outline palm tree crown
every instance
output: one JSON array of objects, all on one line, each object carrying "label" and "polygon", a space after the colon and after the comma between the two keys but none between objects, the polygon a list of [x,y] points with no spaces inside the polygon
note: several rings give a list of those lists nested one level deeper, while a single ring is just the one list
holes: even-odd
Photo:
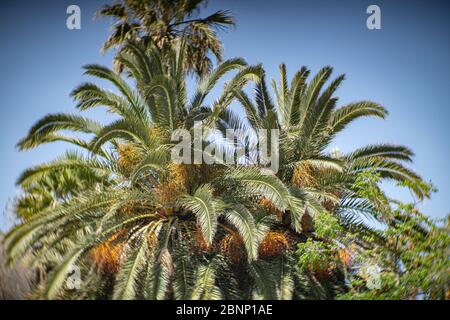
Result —
[{"label": "palm tree crown", "polygon": [[[113,48],[118,49],[119,52],[124,49],[124,44],[130,40],[138,41],[147,47],[154,46],[160,49],[166,49],[173,43],[180,40],[185,41],[186,58],[183,62],[185,70],[203,76],[212,69],[213,63],[211,59],[211,54],[220,62],[222,58],[223,46],[217,35],[217,31],[234,25],[234,20],[229,11],[218,11],[204,18],[198,17],[199,9],[207,1],[203,0],[124,0],[112,5],[106,5],[97,13],[101,16],[112,17],[115,21],[111,34],[103,46],[103,51]],[[124,66],[117,60],[119,69]]]},{"label": "palm tree crown", "polygon": [[[85,65],[85,74],[110,81],[117,91],[106,91],[92,83],[84,83],[71,92],[80,111],[101,106],[118,116],[114,122],[104,125],[79,115],[58,114],[48,115],[36,123],[18,146],[23,150],[45,143],[63,140],[81,148],[82,152],[70,152],[55,160],[26,170],[18,181],[26,192],[17,205],[45,196],[34,210],[23,212],[24,223],[17,226],[6,236],[5,242],[11,262],[32,249],[32,265],[48,265],[52,270],[41,293],[46,298],[64,297],[71,294],[63,286],[67,271],[74,265],[82,266],[88,275],[83,293],[91,297],[112,297],[118,299],[144,298],[149,299],[188,299],[252,298],[281,299],[323,296],[330,297],[345,286],[345,259],[337,258],[341,252],[333,244],[338,237],[341,247],[369,245],[363,238],[348,237],[356,232],[384,239],[360,220],[361,214],[389,222],[390,214],[380,210],[380,204],[363,197],[355,185],[359,173],[369,169],[386,179],[411,182],[414,192],[422,198],[430,192],[420,182],[420,177],[402,164],[411,160],[412,152],[402,145],[368,145],[344,156],[326,151],[332,139],[352,121],[365,116],[385,118],[388,112],[376,103],[364,101],[338,107],[335,92],[345,77],[341,76],[327,84],[333,70],[326,66],[308,83],[309,70],[302,68],[288,84],[285,65],[280,66],[280,84],[273,83],[275,104],[266,86],[264,71],[260,65],[249,67],[243,59],[225,60],[200,80],[191,97],[186,91],[184,56],[190,52],[190,41],[182,41],[163,50],[133,41],[126,43],[117,58],[130,71],[128,81],[109,69],[98,65]],[[176,129],[194,130],[194,124],[200,121],[207,127],[223,133],[226,128],[241,129],[250,132],[260,129],[280,129],[280,169],[275,175],[259,165],[254,166],[218,164],[175,164],[170,158],[172,148],[171,133]],[[335,262],[313,269],[303,269],[294,258],[297,244],[312,242],[321,250],[326,250]],[[206,97],[227,73],[233,75],[223,86],[220,96],[208,106]],[[233,101],[239,102],[246,121],[228,108]],[[61,130],[88,135],[90,140],[61,134]],[[255,85],[255,98],[249,97],[244,87],[249,84]],[[328,278],[328,287],[324,289],[321,280]],[[175,2],[194,5],[200,1]]]}]

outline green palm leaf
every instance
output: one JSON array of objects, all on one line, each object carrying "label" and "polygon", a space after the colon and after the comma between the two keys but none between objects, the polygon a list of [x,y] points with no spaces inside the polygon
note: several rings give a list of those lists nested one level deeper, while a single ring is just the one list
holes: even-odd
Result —
[{"label": "green palm leaf", "polygon": [[216,209],[220,207],[217,201],[213,197],[213,192],[212,188],[208,185],[203,185],[197,189],[193,195],[186,195],[181,201],[182,206],[189,210],[193,212],[197,218],[197,222],[202,232],[204,240],[209,244],[212,244],[217,228],[217,223],[218,213]]}]

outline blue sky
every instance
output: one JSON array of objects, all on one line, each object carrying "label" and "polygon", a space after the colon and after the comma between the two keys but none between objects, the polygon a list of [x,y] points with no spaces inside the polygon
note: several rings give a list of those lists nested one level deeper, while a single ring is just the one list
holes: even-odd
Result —
[{"label": "blue sky", "polygon": [[[432,217],[442,217],[450,212],[447,198],[450,194],[450,177],[448,168],[449,150],[449,115],[450,63],[449,58],[450,2],[436,0],[432,1],[298,0],[294,1],[230,0],[212,0],[203,14],[220,9],[229,9],[235,14],[238,23],[235,29],[222,34],[226,58],[242,56],[251,64],[263,63],[269,77],[278,78],[278,64],[285,62],[290,76],[304,64],[314,72],[326,65],[335,67],[335,75],[344,73],[348,76],[338,93],[341,103],[367,99],[377,101],[389,109],[390,115],[387,121],[368,119],[356,122],[332,144],[346,152],[368,143],[389,142],[408,145],[416,154],[413,168],[427,180],[431,180],[440,190],[430,201],[423,202],[422,208]],[[64,144],[48,145],[22,154],[14,146],[34,122],[47,113],[64,112],[76,112],[69,94],[74,87],[87,79],[82,76],[81,66],[90,63],[111,64],[111,54],[103,55],[98,50],[108,34],[109,20],[96,21],[92,19],[97,8],[109,0],[36,1],[8,0],[0,3],[0,69],[2,73],[0,80],[1,99],[0,110],[1,137],[0,146],[1,154],[0,205],[5,209],[16,193],[15,181],[21,171],[31,165],[51,160],[67,148]],[[66,27],[66,9],[71,3],[81,6],[82,29],[69,31]],[[371,3],[381,7],[382,30],[368,30],[366,26],[366,9]],[[386,189],[393,195],[408,200],[408,193],[387,185]],[[0,229],[5,230],[10,224],[7,217],[8,210],[4,209],[0,219]],[[89,114],[105,122],[104,112],[96,111]]]}]

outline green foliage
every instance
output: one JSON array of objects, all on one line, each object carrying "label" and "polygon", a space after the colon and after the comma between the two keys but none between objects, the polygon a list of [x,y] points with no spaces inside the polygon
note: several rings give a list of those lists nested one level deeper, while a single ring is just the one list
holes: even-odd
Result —
[{"label": "green foliage", "polygon": [[310,270],[327,269],[333,254],[329,244],[319,241],[315,241],[309,238],[306,242],[297,244],[297,248],[298,248],[296,252],[299,257],[298,260],[299,267],[303,270]]},{"label": "green foliage", "polygon": [[[371,265],[381,266],[380,275],[380,288],[368,288],[365,283],[368,279],[361,278],[361,273],[354,273],[350,278],[351,283],[349,292],[339,297],[345,299],[447,299],[449,287],[448,271],[450,267],[449,253],[450,239],[448,217],[443,221],[433,222],[416,208],[414,203],[402,203],[396,202],[391,210],[391,218],[382,232],[387,242],[373,247],[357,257],[359,264],[364,266]],[[365,195],[373,199],[382,196],[378,189],[373,187],[373,182],[379,178],[371,172],[365,172],[360,175],[358,186],[361,195]],[[435,190],[433,186],[420,182],[422,189]],[[416,187],[409,180],[399,184],[411,188]]]},{"label": "green foliage", "polygon": [[330,212],[322,211],[316,215],[316,217],[314,221],[315,233],[319,238],[326,239],[337,239],[344,234],[344,230],[340,224],[338,218],[329,213]]},{"label": "green foliage", "polygon": [[[85,65],[85,74],[107,81],[116,89],[113,93],[90,83],[81,84],[71,93],[80,112],[102,106],[117,117],[114,121],[104,125],[78,115],[50,114],[37,122],[19,143],[21,151],[62,140],[81,149],[86,153],[69,152],[53,161],[29,168],[17,179],[22,191],[13,208],[21,222],[9,231],[4,242],[10,263],[32,256],[28,265],[49,271],[36,293],[36,297],[55,299],[226,299],[397,298],[446,298],[448,290],[448,220],[444,226],[431,222],[412,205],[395,203],[380,189],[380,183],[389,179],[408,189],[420,201],[435,190],[404,164],[411,162],[413,153],[406,147],[388,144],[368,145],[347,154],[327,152],[333,138],[354,120],[367,116],[386,118],[387,111],[375,102],[363,101],[339,107],[335,93],[346,77],[342,75],[332,80],[333,69],[327,65],[308,81],[310,71],[304,66],[288,82],[287,67],[281,64],[279,84],[272,80],[273,98],[266,84],[265,73],[261,65],[249,66],[240,58],[224,61],[213,70],[207,56],[210,52],[220,59],[221,47],[213,28],[234,24],[228,13],[220,11],[202,19],[187,19],[203,1],[175,1],[170,7],[163,1],[150,1],[146,7],[139,1],[123,1],[102,9],[101,14],[114,17],[117,23],[104,48],[119,48],[117,60],[128,71],[126,79],[116,72],[99,65]],[[174,128],[193,131],[195,121],[201,121],[209,129],[243,129],[252,134],[259,129],[280,129],[280,171],[271,173],[261,165],[249,166],[173,164],[169,160],[174,143],[169,139]],[[81,290],[65,290],[67,271],[78,265],[86,279]],[[367,264],[381,267],[381,286],[374,290],[368,288]],[[192,94],[187,93],[186,72],[195,72],[201,76]],[[240,117],[228,108],[236,100],[246,117]],[[246,85],[254,85],[254,98],[246,94]],[[243,160],[261,156],[248,150]],[[223,148],[226,140],[222,135],[215,143]],[[379,230],[370,224],[374,221],[382,225]],[[210,97],[220,86],[219,95]],[[222,85],[225,75],[230,80]],[[253,141],[240,141],[248,146]]]},{"label": "green foliage", "polygon": [[[212,55],[220,62],[222,58],[223,46],[217,35],[217,31],[234,26],[234,19],[230,12],[221,10],[215,12],[204,18],[197,16],[205,0],[195,1],[177,0],[169,2],[156,0],[148,1],[127,1],[123,0],[110,5],[106,5],[98,12],[99,16],[113,18],[114,23],[109,37],[103,45],[103,51],[113,48],[122,53],[131,52],[124,47],[124,43],[130,40],[143,43],[147,47],[154,46],[163,51],[180,40],[185,42],[186,59],[182,61],[186,70],[203,77],[212,69]],[[116,62],[120,71],[125,66],[119,58]]]}]

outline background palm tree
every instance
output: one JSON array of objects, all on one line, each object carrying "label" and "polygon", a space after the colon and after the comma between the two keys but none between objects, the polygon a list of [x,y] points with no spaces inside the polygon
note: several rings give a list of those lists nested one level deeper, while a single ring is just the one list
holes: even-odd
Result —
[{"label": "background palm tree", "polygon": [[[206,4],[205,0],[123,0],[115,4],[106,5],[98,12],[99,16],[111,17],[115,20],[111,34],[103,46],[104,51],[113,48],[120,52],[124,49],[124,44],[130,40],[139,41],[146,47],[155,46],[162,50],[169,48],[171,44],[181,40],[185,42],[186,58],[183,62],[185,70],[203,76],[211,70],[213,65],[211,58],[213,55],[219,63],[222,59],[223,46],[217,35],[217,31],[234,25],[234,19],[228,11],[218,11],[204,18],[198,16],[201,6]],[[115,65],[121,70],[123,65],[117,60]]]}]

